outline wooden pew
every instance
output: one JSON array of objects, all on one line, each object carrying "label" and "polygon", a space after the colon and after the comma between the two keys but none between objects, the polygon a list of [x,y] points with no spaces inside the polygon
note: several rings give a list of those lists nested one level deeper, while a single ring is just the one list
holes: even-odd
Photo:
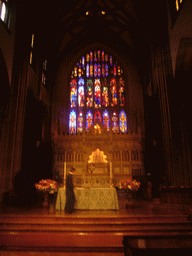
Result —
[{"label": "wooden pew", "polygon": [[150,234],[150,235],[147,234],[139,236],[132,235],[130,236],[124,236],[123,238],[124,254],[126,256],[146,256],[144,255],[151,256],[166,256],[175,255],[179,253],[181,254],[179,255],[192,255],[192,232],[186,232],[186,234],[178,234],[177,231],[174,235],[173,233],[170,234],[166,232],[161,234],[152,236],[154,235]]}]

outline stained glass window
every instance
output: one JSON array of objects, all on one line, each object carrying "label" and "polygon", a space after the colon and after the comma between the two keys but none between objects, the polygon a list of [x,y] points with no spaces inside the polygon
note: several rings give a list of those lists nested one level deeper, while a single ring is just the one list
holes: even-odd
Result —
[{"label": "stained glass window", "polygon": [[82,66],[84,69],[85,65],[85,57],[83,55],[82,60]]},{"label": "stained glass window", "polygon": [[117,104],[117,90],[116,79],[114,78],[112,79],[111,80],[111,84],[110,82],[111,90],[111,106],[116,106]]},{"label": "stained glass window", "polygon": [[117,74],[117,72],[116,65],[114,65],[113,72],[115,78]]},{"label": "stained glass window", "polygon": [[103,113],[103,124],[104,128],[108,129],[106,130],[109,131],[109,115],[107,110],[106,109]]},{"label": "stained glass window", "polygon": [[83,123],[84,119],[83,121],[83,115],[82,110],[79,114],[77,121],[77,132],[81,132],[79,133],[83,132]]},{"label": "stained glass window", "polygon": [[101,66],[99,62],[98,67],[97,74],[99,78],[101,75]]},{"label": "stained glass window", "polygon": [[89,62],[89,54],[87,54],[86,57],[86,61]]},{"label": "stained glass window", "polygon": [[102,64],[102,75],[104,78],[105,74],[105,67],[103,63]]},{"label": "stained glass window", "polygon": [[90,52],[90,60],[92,63],[93,59],[93,52]]},{"label": "stained glass window", "polygon": [[118,71],[118,76],[121,75],[121,70],[119,65],[117,69]]},{"label": "stained glass window", "polygon": [[78,105],[79,107],[83,107],[84,105],[85,96],[84,93],[84,79],[80,78],[82,79],[79,79],[78,85],[79,83],[78,92]]},{"label": "stained glass window", "polygon": [[74,69],[74,76],[77,77],[77,65]]},{"label": "stained glass window", "polygon": [[97,77],[98,72],[97,71],[97,64],[95,62],[94,67],[94,77]]},{"label": "stained glass window", "polygon": [[70,96],[71,108],[76,107],[77,103],[77,84],[76,79],[72,79],[71,82],[71,89]]},{"label": "stained glass window", "polygon": [[71,134],[75,134],[76,132],[76,113],[73,109],[70,113],[69,120],[69,133]]},{"label": "stained glass window", "polygon": [[125,97],[124,84],[124,80],[123,82],[122,78],[120,78],[119,83],[119,102],[120,106],[125,106]]},{"label": "stained glass window", "polygon": [[105,62],[108,62],[108,54],[105,54]]},{"label": "stained glass window", "polygon": [[89,64],[87,62],[86,69],[86,76],[89,77]]},{"label": "stained glass window", "polygon": [[118,117],[116,112],[113,112],[112,117],[112,132],[114,133],[118,133],[119,131],[118,121]]},{"label": "stained glass window", "polygon": [[108,74],[108,64],[106,62],[105,67],[105,75],[107,78]]},{"label": "stained glass window", "polygon": [[100,62],[100,50],[98,50],[98,62]]},{"label": "stained glass window", "polygon": [[104,51],[102,51],[102,62],[104,62],[104,60],[105,56]]},{"label": "stained glass window", "polygon": [[110,56],[110,65],[111,67],[113,63],[112,59],[112,56]]},{"label": "stained glass window", "polygon": [[94,54],[94,61],[97,62],[97,51],[95,49]]},{"label": "stained glass window", "polygon": [[95,105],[94,103],[95,108],[101,107],[101,86],[100,79],[95,79],[94,86],[94,97]]},{"label": "stained glass window", "polygon": [[94,115],[94,122],[97,123],[97,122],[101,122],[101,113],[98,111],[96,111]]},{"label": "stained glass window", "polygon": [[123,110],[120,112],[119,119],[120,132],[123,133],[127,132],[127,121],[126,114],[124,110]]},{"label": "stained glass window", "polygon": [[78,75],[80,78],[82,73],[81,66],[81,65],[79,65],[78,70]]},{"label": "stained glass window", "polygon": [[93,107],[93,83],[91,79],[87,80],[87,102],[86,100],[87,107]]},{"label": "stained glass window", "polygon": [[105,79],[103,84],[102,99],[102,105],[106,107],[110,106],[109,105],[109,98],[108,85],[106,79]]},{"label": "stained glass window", "polygon": [[126,103],[125,98],[125,82],[123,78],[123,71],[115,58],[111,55],[103,50],[94,50],[83,55],[73,69],[71,77],[70,90],[70,106],[74,113],[70,112],[69,123],[69,127],[70,133],[87,131],[94,125],[98,125],[100,132],[103,126],[108,131],[112,130],[115,133],[123,133],[127,132],[127,119],[125,111],[123,111]]},{"label": "stained glass window", "polygon": [[93,123],[93,116],[91,112],[92,111],[88,111],[86,117],[86,131],[87,131],[92,127]]},{"label": "stained glass window", "polygon": [[91,62],[90,67],[90,77],[93,77],[93,64]]}]

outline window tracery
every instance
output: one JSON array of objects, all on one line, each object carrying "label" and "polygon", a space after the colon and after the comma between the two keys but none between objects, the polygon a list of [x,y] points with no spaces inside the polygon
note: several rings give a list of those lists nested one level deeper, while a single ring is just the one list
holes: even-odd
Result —
[{"label": "window tracery", "polygon": [[70,87],[70,108],[71,108],[69,116],[69,134],[80,133],[84,131],[89,131],[92,126],[98,125],[104,127],[107,131],[111,131],[114,133],[127,133],[127,116],[123,108],[126,106],[125,95],[125,83],[123,77],[123,72],[120,66],[113,57],[103,50],[95,50],[88,53],[80,59],[79,63],[76,64],[72,72]]}]

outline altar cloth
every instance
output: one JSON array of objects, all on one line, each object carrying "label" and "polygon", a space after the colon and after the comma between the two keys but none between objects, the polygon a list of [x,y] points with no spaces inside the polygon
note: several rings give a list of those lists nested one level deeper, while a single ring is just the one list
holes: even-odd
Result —
[{"label": "altar cloth", "polygon": [[[79,189],[74,189],[75,196],[76,198],[76,202],[75,209],[84,210],[119,210],[119,207],[117,193],[115,188],[77,188]],[[65,189],[63,188],[59,188],[57,196],[56,205],[56,210],[64,210],[65,206],[66,198]]]}]

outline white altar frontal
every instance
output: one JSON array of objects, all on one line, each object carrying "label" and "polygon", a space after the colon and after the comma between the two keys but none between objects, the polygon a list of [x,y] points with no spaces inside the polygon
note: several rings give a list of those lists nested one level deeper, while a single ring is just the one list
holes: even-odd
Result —
[{"label": "white altar frontal", "polygon": [[[119,208],[117,194],[116,190],[113,186],[112,163],[107,161],[107,156],[105,156],[103,151],[101,151],[97,148],[89,157],[87,164],[86,172],[82,175],[84,182],[81,186],[74,190],[76,201],[75,209],[82,210],[118,210]],[[65,182],[66,178],[66,164],[64,164],[64,187],[59,189],[58,191],[56,205],[56,210],[64,210],[65,206],[66,198]],[[78,175],[78,169],[77,171],[77,175],[75,171],[76,178]]]},{"label": "white altar frontal", "polygon": [[[119,210],[119,206],[118,201],[116,190],[115,188],[77,188],[79,189],[74,189],[75,196],[76,198],[76,202],[75,209],[80,210]],[[65,188],[60,188],[58,191],[56,205],[56,210],[64,210],[65,206],[66,199]]]}]

